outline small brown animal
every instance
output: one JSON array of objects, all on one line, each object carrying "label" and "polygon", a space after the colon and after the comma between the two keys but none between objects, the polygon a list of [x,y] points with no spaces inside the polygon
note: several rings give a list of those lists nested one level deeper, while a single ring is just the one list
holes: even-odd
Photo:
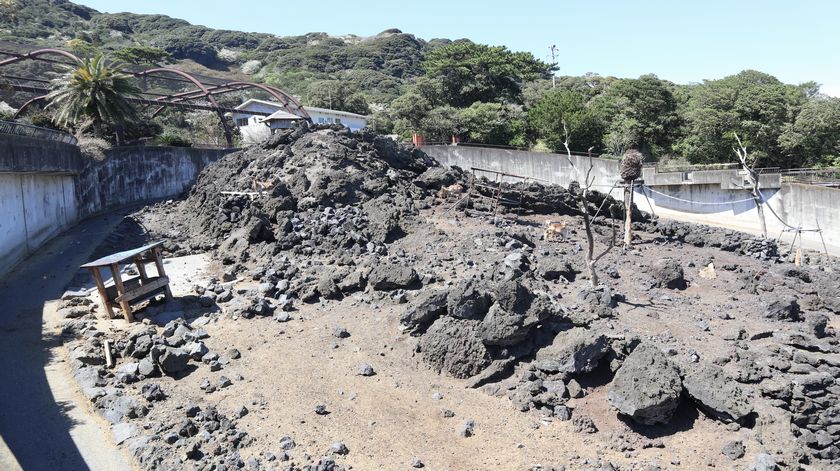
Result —
[{"label": "small brown animal", "polygon": [[438,193],[438,197],[442,198],[446,198],[450,196],[458,196],[464,192],[464,188],[462,185],[455,183],[457,184],[450,185],[442,188]]},{"label": "small brown animal", "polygon": [[554,221],[546,220],[544,225],[545,227],[543,235],[543,239],[546,241],[552,241],[556,240],[565,241],[567,234],[567,222],[564,218],[559,221]]},{"label": "small brown animal", "polygon": [[275,184],[271,181],[261,181],[254,178],[252,182],[252,188],[257,191],[267,191],[272,189]]}]

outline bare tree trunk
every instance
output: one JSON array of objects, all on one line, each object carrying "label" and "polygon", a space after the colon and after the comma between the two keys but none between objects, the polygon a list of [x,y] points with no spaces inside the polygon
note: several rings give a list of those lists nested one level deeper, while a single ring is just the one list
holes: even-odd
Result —
[{"label": "bare tree trunk", "polygon": [[596,287],[599,283],[599,279],[595,267],[596,260],[594,260],[594,238],[590,220],[586,205],[585,192],[582,192],[579,201],[579,208],[583,215],[587,241],[586,264],[589,275],[589,283],[592,288]]},{"label": "bare tree trunk", "polygon": [[751,165],[748,162],[748,153],[746,148],[742,143],[736,132],[735,137],[739,145],[739,149],[734,149],[744,170],[747,174],[751,187],[751,194],[755,202],[762,230],[762,237],[767,238],[767,232],[766,221],[764,213],[763,202],[760,191],[760,180],[758,175],[755,171],[755,166],[758,158],[754,158]]},{"label": "bare tree trunk", "polygon": [[587,241],[586,262],[587,269],[589,273],[589,283],[592,288],[598,287],[599,281],[595,267],[599,260],[609,252],[615,246],[616,232],[616,227],[614,223],[611,224],[612,232],[612,237],[608,246],[605,250],[596,256],[595,253],[595,242],[592,227],[592,221],[588,212],[587,205],[587,197],[594,180],[590,178],[593,167],[591,152],[589,156],[589,166],[585,175],[581,175],[580,172],[573,162],[569,146],[569,136],[565,121],[563,123],[565,138],[564,145],[568,162],[575,173],[581,189],[579,195],[577,195],[578,203],[578,208],[583,217]]},{"label": "bare tree trunk", "polygon": [[756,205],[757,211],[760,221],[762,233],[765,238],[767,237],[767,231],[766,220],[764,212],[763,203],[760,196],[756,193],[758,192],[754,190],[753,197]]}]

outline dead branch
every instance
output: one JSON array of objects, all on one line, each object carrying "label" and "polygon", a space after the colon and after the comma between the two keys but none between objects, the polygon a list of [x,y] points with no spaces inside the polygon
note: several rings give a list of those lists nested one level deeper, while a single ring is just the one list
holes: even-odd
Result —
[{"label": "dead branch", "polygon": [[763,237],[767,238],[767,230],[766,221],[764,213],[763,202],[760,191],[760,179],[758,175],[755,171],[755,167],[758,161],[758,156],[753,156],[751,165],[749,162],[749,155],[747,149],[743,144],[736,132],[734,136],[738,144],[738,148],[732,147],[739,160],[743,169],[747,174],[748,180],[751,186],[750,192],[755,203],[761,224],[762,232]]}]

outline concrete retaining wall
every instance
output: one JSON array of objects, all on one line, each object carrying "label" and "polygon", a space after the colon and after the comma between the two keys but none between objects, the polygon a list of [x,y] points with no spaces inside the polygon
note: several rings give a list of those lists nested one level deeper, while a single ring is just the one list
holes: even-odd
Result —
[{"label": "concrete retaining wall", "polygon": [[[651,174],[646,168],[645,179],[655,192],[636,193],[635,202],[642,211],[652,211],[658,216],[682,221],[699,223],[728,228],[755,234],[761,234],[761,227],[755,204],[750,199],[749,193],[737,187],[744,182],[735,170],[693,172],[688,181],[682,181],[679,174]],[[761,175],[762,193],[782,220],[791,225],[806,228],[816,228],[818,223],[830,253],[840,256],[840,190],[810,185],[781,183],[778,175]],[[468,171],[472,167],[482,168],[536,178],[564,186],[576,179],[564,155],[468,146],[426,146],[421,149],[444,165],[460,167]],[[619,177],[619,162],[611,160],[592,159],[595,190],[606,192]],[[785,227],[770,211],[765,210],[768,235],[777,238]],[[803,236],[805,248],[822,251],[823,247],[819,234],[814,232],[804,232]],[[578,169],[588,168],[588,159],[584,157],[572,157]],[[790,241],[793,236],[790,232],[783,234],[783,241]],[[621,199],[620,190],[613,190],[612,195]]]},{"label": "concrete retaining wall", "polygon": [[20,136],[0,135],[0,276],[53,237],[84,218],[119,207],[135,203],[178,196],[192,185],[200,171],[208,164],[220,158],[232,150],[171,147],[123,147],[109,150],[103,161],[85,161],[77,146]]}]

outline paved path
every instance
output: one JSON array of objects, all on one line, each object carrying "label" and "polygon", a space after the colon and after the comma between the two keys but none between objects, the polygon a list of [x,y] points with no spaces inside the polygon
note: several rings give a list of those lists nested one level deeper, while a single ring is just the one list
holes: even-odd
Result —
[{"label": "paved path", "polygon": [[54,300],[60,298],[65,286],[98,245],[122,219],[122,215],[113,214],[88,220],[53,240],[0,281],[0,470],[54,471],[87,469],[116,471],[133,469],[128,458],[113,444],[107,424],[94,411],[78,390],[60,351],[60,342],[53,319],[45,318],[45,313],[54,312]]}]

